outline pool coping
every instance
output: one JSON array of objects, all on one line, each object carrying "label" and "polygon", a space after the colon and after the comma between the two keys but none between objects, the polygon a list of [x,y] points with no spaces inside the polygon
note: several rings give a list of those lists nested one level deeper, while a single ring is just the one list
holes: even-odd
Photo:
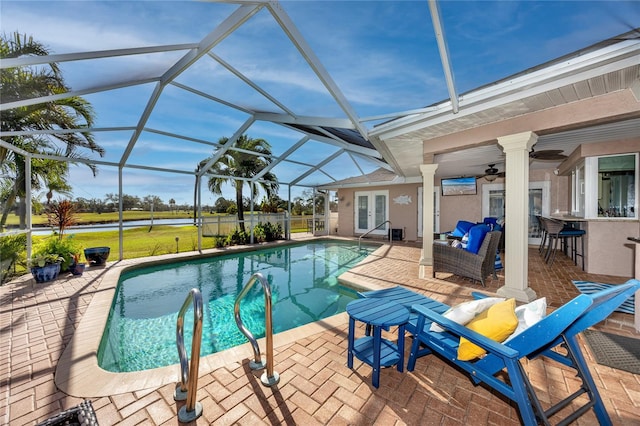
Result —
[{"label": "pool coping", "polygon": [[[71,339],[65,348],[56,366],[55,383],[59,389],[69,395],[77,397],[101,397],[156,388],[180,381],[180,368],[178,364],[143,371],[120,373],[109,372],[98,366],[98,351],[120,275],[125,271],[150,264],[167,263],[182,260],[197,259],[210,255],[219,255],[265,248],[274,245],[287,245],[301,242],[293,240],[248,246],[237,246],[220,249],[211,249],[200,252],[191,252],[109,262],[101,282]],[[347,324],[348,318],[347,313],[341,313],[313,323],[275,334],[273,343],[275,348],[293,343],[300,339]],[[253,356],[253,351],[249,342],[238,346],[200,358],[199,375],[204,375],[226,365],[244,362]],[[358,290],[377,289],[375,285],[361,280],[355,275],[346,272],[338,278],[340,282]],[[338,240],[354,241],[350,239],[319,237],[305,241]],[[360,263],[365,262],[371,256],[376,256],[386,245],[382,245]],[[265,338],[258,339],[261,348],[265,348]]]}]

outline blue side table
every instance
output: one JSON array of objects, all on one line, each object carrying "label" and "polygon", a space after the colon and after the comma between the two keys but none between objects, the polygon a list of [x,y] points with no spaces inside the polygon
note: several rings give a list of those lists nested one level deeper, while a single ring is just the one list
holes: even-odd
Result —
[{"label": "blue side table", "polygon": [[[380,298],[358,299],[349,303],[346,308],[349,318],[348,347],[348,367],[353,369],[353,358],[354,354],[359,360],[373,367],[372,382],[374,387],[379,388],[380,368],[396,365],[399,372],[403,372],[404,356],[404,343],[405,325],[409,319],[409,310],[400,304]],[[355,320],[360,321],[373,328],[373,336],[365,336],[355,340]],[[392,326],[399,326],[397,344],[382,338],[382,329]]]}]

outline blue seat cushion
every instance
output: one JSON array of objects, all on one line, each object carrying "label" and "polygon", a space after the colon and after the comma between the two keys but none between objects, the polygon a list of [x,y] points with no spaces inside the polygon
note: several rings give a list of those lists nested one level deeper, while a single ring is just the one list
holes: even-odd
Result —
[{"label": "blue seat cushion", "polygon": [[564,228],[559,232],[559,236],[561,237],[566,236],[582,236],[586,234],[586,232],[587,231],[578,229],[572,228]]},{"label": "blue seat cushion", "polygon": [[457,223],[456,227],[452,233],[451,234],[452,236],[457,237],[463,237],[468,231],[469,233],[469,229],[475,225],[475,223],[461,220]]},{"label": "blue seat cushion", "polygon": [[471,227],[469,230],[468,242],[467,243],[466,250],[472,253],[477,254],[487,233],[491,231],[491,228],[487,225],[483,224],[479,224]]}]

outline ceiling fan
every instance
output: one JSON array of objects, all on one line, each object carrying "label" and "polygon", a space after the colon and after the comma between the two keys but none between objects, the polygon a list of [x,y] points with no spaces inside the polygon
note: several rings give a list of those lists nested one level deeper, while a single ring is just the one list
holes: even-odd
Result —
[{"label": "ceiling fan", "polygon": [[568,156],[563,154],[563,150],[544,150],[536,151],[532,148],[529,154],[529,157],[534,160],[545,161],[563,161]]},{"label": "ceiling fan", "polygon": [[505,172],[501,172],[496,168],[495,167],[495,163],[493,164],[488,164],[489,168],[485,169],[485,174],[477,177],[478,179],[481,178],[486,178],[484,179],[490,182],[494,181],[496,178],[505,176]]}]

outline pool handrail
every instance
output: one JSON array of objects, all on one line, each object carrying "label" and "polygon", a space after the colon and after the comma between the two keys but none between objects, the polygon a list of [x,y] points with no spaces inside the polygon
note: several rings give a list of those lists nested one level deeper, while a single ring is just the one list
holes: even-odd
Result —
[{"label": "pool handrail", "polygon": [[[202,414],[203,410],[202,404],[196,400],[200,353],[202,334],[203,312],[203,305],[201,292],[196,288],[192,288],[186,298],[178,314],[176,329],[176,340],[180,363],[181,373],[180,382],[176,387],[174,394],[174,400],[179,401],[186,399],[187,403],[178,411],[178,417],[181,422],[189,422],[195,420]],[[194,319],[190,366],[188,360],[185,348],[184,339],[184,317],[191,303],[193,302]]]},{"label": "pool handrail", "polygon": [[[389,225],[389,229],[393,228],[392,227],[392,224],[390,220],[387,220],[383,222],[368,230],[363,234],[359,236],[358,243],[358,250],[360,250],[361,244],[361,239],[373,231],[388,223]],[[391,232],[389,234],[389,239],[390,245],[393,245],[393,240]]]},{"label": "pool handrail", "polygon": [[244,326],[240,312],[240,302],[258,280],[262,286],[265,298],[265,328],[266,346],[266,371],[261,377],[262,384],[266,386],[271,386],[279,383],[279,377],[278,373],[274,371],[273,352],[272,304],[272,299],[270,285],[266,278],[260,273],[254,273],[247,282],[237,297],[234,306],[234,314],[236,323],[239,329],[247,338],[252,346],[254,354],[254,360],[250,361],[249,365],[252,370],[265,369],[265,365],[262,361],[259,346],[257,340],[249,330]]}]

